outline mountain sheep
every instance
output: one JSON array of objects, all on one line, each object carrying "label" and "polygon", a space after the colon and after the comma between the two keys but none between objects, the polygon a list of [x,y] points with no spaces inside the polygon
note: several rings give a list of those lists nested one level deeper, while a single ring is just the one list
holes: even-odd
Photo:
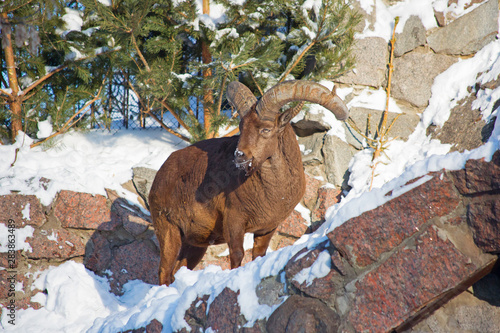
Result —
[{"label": "mountain sheep", "polygon": [[240,267],[244,254],[243,242],[245,233],[254,233],[252,260],[265,254],[271,238],[280,224],[289,216],[301,199],[305,191],[305,178],[299,146],[290,122],[303,103],[280,113],[280,108],[292,101],[306,101],[319,104],[331,111],[340,120],[345,120],[348,115],[347,107],[337,95],[318,83],[297,80],[283,82],[270,89],[258,101],[245,85],[235,81],[228,85],[227,98],[238,112],[240,119],[240,135],[201,141],[171,154],[159,170],[153,182],[149,197],[149,204],[155,230],[160,246],[159,283],[169,285],[174,281],[174,274],[182,266],[192,269],[201,261],[209,245],[228,243],[231,268]]}]

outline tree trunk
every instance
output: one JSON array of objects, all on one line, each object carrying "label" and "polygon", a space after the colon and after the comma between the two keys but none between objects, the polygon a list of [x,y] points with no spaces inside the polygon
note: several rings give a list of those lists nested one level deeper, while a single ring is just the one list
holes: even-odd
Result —
[{"label": "tree trunk", "polygon": [[[212,116],[211,112],[213,107],[213,96],[212,91],[209,87],[205,86],[204,91],[203,103],[204,111],[204,130],[206,134],[207,138],[214,137],[214,133],[209,132],[211,124],[211,120]],[[210,64],[212,59],[210,51],[209,46],[205,40],[202,40],[201,44],[202,52],[202,62],[205,64]],[[210,15],[210,9],[209,0],[203,0],[203,14]],[[203,71],[204,80],[212,76],[212,72],[210,68]]]},{"label": "tree trunk", "polygon": [[2,31],[2,44],[4,51],[9,83],[9,87],[11,90],[10,96],[8,98],[8,102],[11,113],[11,134],[13,143],[19,131],[22,131],[22,101],[19,97],[19,89],[17,77],[14,53],[12,41],[12,33],[9,22],[8,14],[4,12],[1,16],[3,28]]}]

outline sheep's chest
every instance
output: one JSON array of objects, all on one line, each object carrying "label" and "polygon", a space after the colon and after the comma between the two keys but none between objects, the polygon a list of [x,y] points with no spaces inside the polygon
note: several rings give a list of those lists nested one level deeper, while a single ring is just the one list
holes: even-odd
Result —
[{"label": "sheep's chest", "polygon": [[238,199],[241,201],[241,208],[248,217],[246,227],[246,232],[259,232],[270,231],[274,229],[288,217],[303,197],[305,190],[305,177],[302,169],[296,170],[289,170],[278,175],[274,174],[270,175],[260,174],[256,175],[253,179],[249,179],[241,189],[241,194]]}]

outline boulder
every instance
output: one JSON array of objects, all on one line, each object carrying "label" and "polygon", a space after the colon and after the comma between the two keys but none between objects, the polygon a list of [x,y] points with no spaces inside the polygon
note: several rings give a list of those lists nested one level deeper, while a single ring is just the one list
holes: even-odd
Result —
[{"label": "boulder", "polygon": [[65,229],[48,229],[40,230],[36,229],[32,238],[28,238],[32,251],[26,251],[27,257],[31,259],[69,259],[74,257],[83,256],[85,253],[85,246],[82,238],[70,231]]},{"label": "boulder", "polygon": [[498,14],[499,12],[497,0],[489,0],[471,12],[455,20],[448,25],[442,28],[437,30],[427,37],[428,44],[435,52],[439,53],[455,55],[469,55],[474,54],[490,42],[494,40],[498,32]]},{"label": "boulder", "polygon": [[63,228],[93,229],[113,231],[119,224],[119,220],[111,218],[111,211],[105,196],[62,190],[57,197],[54,208],[55,215],[59,220]]},{"label": "boulder", "polygon": [[[215,245],[209,246],[207,251],[205,255],[201,261],[194,269],[194,271],[203,269],[210,265],[214,265],[219,266],[222,270],[230,269],[230,261],[228,255],[229,254],[227,244],[223,244],[219,245]],[[244,253],[244,257],[241,264],[243,266],[247,263],[251,261],[252,257],[252,249],[247,249]],[[224,252],[228,253],[225,255],[220,255]]]},{"label": "boulder", "polygon": [[302,216],[298,211],[294,210],[283,222],[283,223],[279,225],[276,231],[280,234],[291,236],[296,238],[300,238],[304,234],[308,228],[309,223]]},{"label": "boulder", "polygon": [[17,276],[15,272],[10,272],[6,270],[0,270],[0,299],[4,299],[8,298],[9,291],[15,290],[15,285],[17,281]]},{"label": "boulder", "polygon": [[114,200],[111,208],[112,220],[117,220],[119,224],[123,225],[124,229],[134,236],[137,236],[146,231],[151,224],[151,220],[150,216],[145,214],[141,209],[136,206],[132,205],[126,200],[122,198],[117,198],[119,199]]},{"label": "boulder", "polygon": [[426,44],[426,30],[418,16],[410,16],[406,22],[402,33],[396,35],[396,40],[394,48],[394,56],[399,57],[408,52],[411,51],[417,47]]},{"label": "boulder", "polygon": [[340,198],[342,191],[338,188],[331,186],[324,186],[318,189],[318,198],[316,206],[312,211],[311,216],[311,222],[325,221],[325,214],[327,209],[340,201]]},{"label": "boulder", "polygon": [[428,221],[437,216],[445,216],[454,210],[460,202],[453,183],[444,172],[432,174],[432,179],[400,196],[372,210],[366,212],[352,219],[333,230],[328,236],[332,243],[353,266],[365,267],[379,260],[381,255],[397,246],[415,233]]},{"label": "boulder", "polygon": [[477,95],[484,89],[496,89],[500,84],[500,80],[497,79],[486,84],[477,86],[475,91],[471,90],[470,94],[462,100],[458,101],[456,106],[451,109],[449,117],[442,127],[437,127],[434,125],[429,126],[427,130],[427,134],[432,136],[432,138],[440,140],[443,143],[452,145],[450,151],[458,151],[462,152],[466,150],[472,150],[484,144],[488,140],[491,135],[496,117],[493,117],[487,124],[482,118],[481,111],[473,107]]},{"label": "boulder", "polygon": [[[459,13],[455,13],[453,10],[449,11],[446,12],[446,13],[434,10],[435,17],[438,24],[438,26],[443,27],[452,22],[459,17]],[[466,10],[472,6],[472,5],[484,2],[486,0],[471,0],[461,4],[463,4],[463,9]],[[458,5],[458,0],[448,0],[448,8],[453,5]]]},{"label": "boulder", "polygon": [[499,197],[494,197],[493,199],[480,201],[475,201],[469,204],[467,213],[468,217],[468,221],[473,230],[474,240],[477,246],[486,252],[496,253],[500,253],[500,204]]},{"label": "boulder", "polygon": [[258,285],[256,289],[256,292],[258,299],[259,304],[264,304],[270,306],[274,306],[279,304],[283,301],[279,298],[284,295],[284,287],[285,287],[284,283],[279,282],[277,277],[272,276],[262,280]]},{"label": "boulder", "polygon": [[356,60],[355,70],[351,71],[337,79],[338,82],[348,84],[355,84],[376,87],[381,87],[386,77],[388,59],[389,59],[388,43],[383,38],[377,37],[368,37],[363,39],[357,39],[353,47],[352,52]]},{"label": "boulder", "polygon": [[94,232],[91,238],[87,244],[86,257],[84,261],[85,267],[99,275],[103,275],[106,270],[108,269],[112,259],[111,245],[107,238],[103,236],[101,232]]},{"label": "boulder", "polygon": [[464,282],[473,276],[483,276],[485,267],[491,269],[491,265],[497,259],[480,257],[471,258],[464,254],[444,235],[442,230],[432,225],[421,232],[414,242],[415,246],[406,246],[397,250],[393,255],[379,266],[357,280],[353,297],[354,303],[352,308],[348,315],[348,320],[358,332],[367,330],[380,331],[399,331],[406,323],[430,313],[467,288]]},{"label": "boulder", "polygon": [[21,258],[22,252],[20,249],[19,251],[15,251],[14,254],[7,252],[0,252],[0,267],[11,269],[15,269],[18,267],[19,263],[19,259]]},{"label": "boulder", "polygon": [[322,181],[318,179],[313,177],[306,173],[305,175],[306,181],[306,190],[303,199],[304,206],[310,210],[311,210],[315,207],[318,196],[318,189],[323,185]]},{"label": "boulder", "polygon": [[312,135],[315,133],[326,132],[332,128],[328,123],[324,121],[324,117],[322,112],[314,113],[306,112],[303,118],[296,122],[290,122],[297,136],[304,137]]},{"label": "boulder", "polygon": [[[207,315],[206,311],[208,306],[207,307],[207,302],[209,298],[209,295],[205,295],[202,297],[198,297],[192,302],[190,307],[185,313],[184,318],[190,327],[192,332],[203,331],[207,320]],[[185,329],[183,329],[179,332],[189,332]]]},{"label": "boulder", "polygon": [[146,241],[141,241],[137,240],[132,243],[115,248],[112,252],[113,258],[110,267],[111,274],[110,283],[111,291],[117,294],[121,294],[123,285],[127,282],[132,280],[139,279],[150,284],[158,284],[158,269],[160,261],[159,251],[151,244]]},{"label": "boulder", "polygon": [[302,161],[304,166],[315,166],[323,164],[323,158],[322,153],[323,141],[325,137],[325,133],[313,133],[315,134],[305,137],[299,137],[298,144],[303,147],[302,156]]},{"label": "boulder", "polygon": [[0,196],[0,202],[1,222],[7,223],[9,219],[13,221],[15,228],[21,228],[27,225],[38,227],[42,226],[46,221],[44,211],[37,197],[33,195],[9,194],[11,195],[4,195]]},{"label": "boulder", "polygon": [[235,292],[227,287],[213,300],[214,301],[210,304],[210,308],[207,317],[206,329],[211,328],[215,332],[236,332],[240,326],[239,318],[240,316],[240,308],[238,300],[239,291]]},{"label": "boulder", "polygon": [[148,206],[148,199],[150,190],[155,177],[157,172],[157,170],[152,169],[144,167],[134,167],[133,170],[133,177],[132,181],[138,193],[143,200]]},{"label": "boulder", "polygon": [[[403,107],[399,105],[404,113],[400,114],[389,111],[388,120],[388,126],[399,115],[399,118],[395,121],[393,126],[388,134],[389,137],[405,140],[414,132],[415,128],[420,121],[420,117],[417,110],[409,107]],[[350,109],[350,116],[364,136],[368,132],[374,135],[376,132],[382,118],[383,111],[364,108],[362,107],[354,107]],[[362,143],[364,139],[358,132],[352,129],[346,137],[348,144],[353,146],[361,150],[363,147]],[[368,114],[370,117],[370,121],[368,124]],[[339,149],[346,149],[342,147],[339,147]]]},{"label": "boulder", "polygon": [[310,251],[306,249],[298,252],[288,263],[285,267],[285,272],[288,282],[298,290],[309,296],[333,303],[335,295],[335,290],[340,284],[336,278],[340,276],[339,270],[336,270],[334,264],[328,274],[320,278],[315,278],[309,285],[306,281],[300,282],[294,278],[303,270],[310,268],[315,262],[318,256],[324,251],[329,251],[329,249],[323,244]]},{"label": "boulder", "polygon": [[327,181],[339,188],[347,188],[348,173],[348,169],[350,161],[356,152],[356,149],[336,136],[332,135],[326,135],[324,141],[321,152],[324,160],[324,165]]},{"label": "boulder", "polygon": [[[459,332],[482,333],[497,333],[500,326],[500,307],[491,305],[486,301],[476,296],[476,292],[471,293],[470,290],[462,293],[444,305],[424,320],[405,332],[408,333],[436,333]],[[495,283],[500,287],[500,279]],[[500,299],[499,295],[497,290],[497,299]]]},{"label": "boulder", "polygon": [[497,191],[500,189],[500,151],[496,151],[492,157],[492,161],[488,162],[483,160],[468,160],[465,165],[464,169],[452,172],[455,185],[462,195],[475,195],[483,193],[487,193]]},{"label": "boulder", "polygon": [[351,5],[355,12],[357,12],[361,17],[357,26],[354,27],[354,31],[360,33],[361,33],[366,29],[374,30],[374,25],[376,22],[376,10],[371,10],[369,14],[361,5],[362,4],[358,1],[352,1]]},{"label": "boulder", "polygon": [[268,332],[279,333],[290,333],[294,332],[315,333],[324,333],[337,332],[340,325],[339,315],[323,303],[317,299],[293,295],[288,298],[270,317],[266,326]]},{"label": "boulder", "polygon": [[474,296],[483,301],[484,301],[493,306],[496,306],[500,311],[500,265],[496,265],[493,269],[491,273],[487,275],[472,286],[472,292]]},{"label": "boulder", "polygon": [[417,107],[426,107],[431,96],[431,87],[435,77],[444,71],[450,66],[457,61],[457,58],[441,54],[436,54],[418,49],[394,60],[394,69],[391,87],[391,97],[406,101]]}]

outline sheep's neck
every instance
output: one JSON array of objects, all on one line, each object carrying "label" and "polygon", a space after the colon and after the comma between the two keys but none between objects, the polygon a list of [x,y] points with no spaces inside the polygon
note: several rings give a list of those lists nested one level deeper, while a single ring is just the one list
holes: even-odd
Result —
[{"label": "sheep's neck", "polygon": [[[274,154],[265,162],[263,164],[261,168],[261,176],[264,177],[279,178],[300,177],[300,174],[303,174],[303,169],[300,151],[295,134],[290,124],[288,124],[278,139],[278,148],[275,154]],[[290,179],[282,179],[286,182],[290,182]]]}]

